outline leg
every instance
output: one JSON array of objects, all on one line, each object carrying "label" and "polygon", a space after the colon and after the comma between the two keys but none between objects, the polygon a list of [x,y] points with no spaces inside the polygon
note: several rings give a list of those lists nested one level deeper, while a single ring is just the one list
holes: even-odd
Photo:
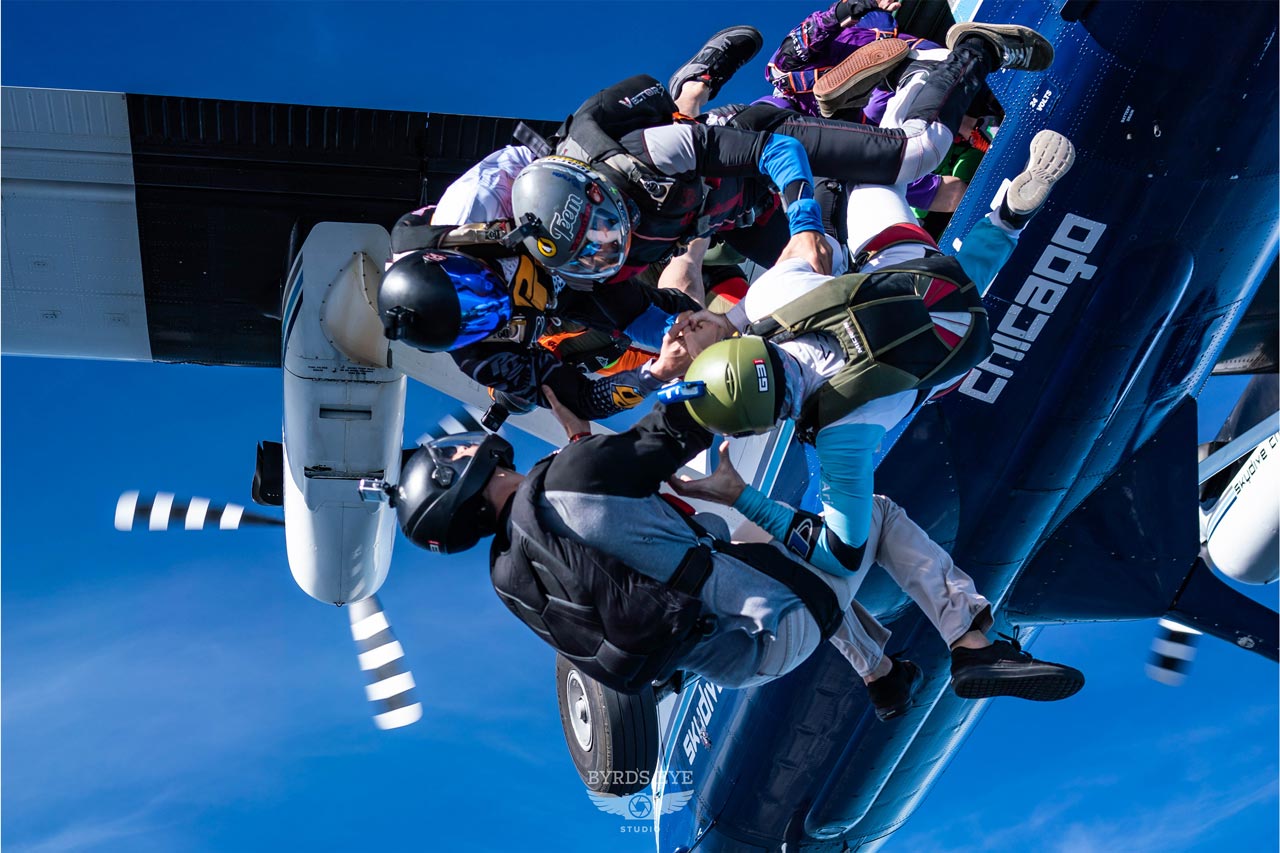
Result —
[{"label": "leg", "polygon": [[872,528],[878,527],[879,536],[875,554],[876,562],[910,595],[952,649],[953,689],[962,698],[987,698],[997,696],[1012,696],[1039,701],[1051,701],[1066,698],[1083,687],[1084,675],[1071,667],[1037,660],[1021,649],[1016,640],[989,642],[984,634],[993,624],[989,602],[976,592],[971,578],[955,566],[949,554],[930,539],[894,502],[877,495]]},{"label": "leg", "polygon": [[855,600],[850,602],[843,619],[830,641],[849,662],[867,684],[886,673],[891,666],[883,648],[892,634]]},{"label": "leg", "polygon": [[1026,27],[987,25],[961,25],[953,28],[954,38],[949,38],[950,53],[924,51],[900,76],[897,93],[886,107],[885,119],[879,128],[806,118],[789,119],[775,131],[797,137],[804,144],[815,174],[857,183],[904,184],[928,174],[939,164],[975,95],[980,91],[987,74],[1002,67],[1025,70],[1042,70],[1052,61],[1052,48],[1042,37]]},{"label": "leg", "polygon": [[708,101],[716,96],[724,83],[738,70],[758,53],[763,43],[763,37],[751,26],[734,26],[721,31],[712,36],[696,54],[675,72],[668,84],[668,91],[684,115],[699,116]]},{"label": "leg", "polygon": [[[860,184],[848,187],[847,226],[848,246],[852,255],[856,256],[870,240],[886,229],[902,223],[915,224],[917,220],[905,197],[905,185]],[[920,243],[920,249],[913,257],[922,257],[926,247]]]},{"label": "leg", "polygon": [[898,585],[913,599],[950,647],[970,631],[985,632],[992,624],[989,601],[977,593],[973,580],[955,565],[949,554],[916,525],[897,504],[877,494],[872,524],[880,529],[874,558]]},{"label": "leg", "polygon": [[674,99],[681,114],[688,116],[697,116],[702,114],[711,98],[711,88],[705,81],[693,79],[683,83],[678,94]]},{"label": "leg", "polygon": [[1074,161],[1074,148],[1067,138],[1053,131],[1043,130],[1033,139],[1027,168],[1012,180],[997,209],[978,222],[964,239],[956,257],[979,289],[985,291],[1011,255],[1022,230],[1031,218],[1043,205],[1055,183],[1067,173]]}]

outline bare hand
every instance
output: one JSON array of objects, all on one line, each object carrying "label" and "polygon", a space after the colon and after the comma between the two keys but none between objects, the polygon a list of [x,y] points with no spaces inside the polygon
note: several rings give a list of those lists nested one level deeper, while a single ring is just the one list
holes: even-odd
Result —
[{"label": "bare hand", "polygon": [[668,331],[664,336],[662,346],[658,356],[651,364],[650,371],[653,376],[665,382],[682,377],[692,361],[692,357],[684,343],[682,337],[674,334],[674,329]]},{"label": "bare hand", "polygon": [[681,496],[731,506],[735,503],[747,486],[730,461],[728,450],[729,442],[724,440],[719,447],[718,465],[712,474],[702,479],[680,478],[673,477],[667,481],[672,489]]},{"label": "bare hand", "polygon": [[558,399],[552,391],[549,386],[543,385],[541,389],[555,417],[560,421],[566,432],[567,437],[572,438],[583,433],[590,433],[591,429],[590,422],[579,417],[560,403]]},{"label": "bare hand", "polygon": [[824,233],[816,231],[803,231],[792,237],[779,256],[779,262],[794,258],[803,259],[815,272],[830,276],[832,268],[832,255],[830,246]]},{"label": "bare hand", "polygon": [[705,310],[695,312],[687,312],[680,314],[670,330],[671,334],[680,338],[691,358],[696,358],[705,349],[712,344],[729,337],[736,331],[725,315]]}]

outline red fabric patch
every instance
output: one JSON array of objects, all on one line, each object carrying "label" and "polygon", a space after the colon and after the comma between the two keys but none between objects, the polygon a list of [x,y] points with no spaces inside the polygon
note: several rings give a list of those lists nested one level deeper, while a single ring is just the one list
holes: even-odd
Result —
[{"label": "red fabric patch", "polygon": [[869,241],[863,250],[871,254],[877,253],[890,246],[902,243],[913,242],[923,243],[936,249],[937,245],[933,238],[925,229],[918,225],[907,223],[899,223],[883,230]]},{"label": "red fabric patch", "polygon": [[931,307],[945,297],[959,289],[956,285],[948,281],[933,278],[923,298],[926,306]]},{"label": "red fabric patch", "polygon": [[710,295],[726,300],[730,305],[735,305],[746,295],[748,284],[744,278],[734,277],[718,283],[709,288]]},{"label": "red fabric patch", "polygon": [[949,330],[936,323],[935,322],[934,327],[938,335],[949,348],[954,349],[961,342],[961,337]]}]

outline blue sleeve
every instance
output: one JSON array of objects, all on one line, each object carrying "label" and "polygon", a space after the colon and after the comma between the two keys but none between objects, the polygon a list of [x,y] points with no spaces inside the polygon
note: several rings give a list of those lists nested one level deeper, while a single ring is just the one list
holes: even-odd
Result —
[{"label": "blue sleeve", "polygon": [[784,541],[788,532],[794,513],[793,509],[787,505],[769,498],[752,486],[748,485],[732,507],[759,526],[777,540]]},{"label": "blue sleeve", "polygon": [[816,531],[807,531],[810,535],[801,535],[796,543],[797,522],[803,520],[793,508],[783,503],[769,498],[752,486],[747,486],[733,507],[776,539],[807,559],[814,566],[832,575],[844,577],[852,575],[857,567],[847,568],[835,555],[829,546],[824,525]]},{"label": "blue sleeve", "polygon": [[980,292],[985,292],[1010,257],[1017,243],[1015,238],[992,223],[988,216],[978,221],[963,239],[961,247],[954,255]]},{"label": "blue sleeve", "polygon": [[673,320],[673,315],[669,314],[656,306],[650,305],[647,309],[632,321],[623,331],[634,343],[642,347],[656,351],[660,351],[665,332]]},{"label": "blue sleeve", "polygon": [[[853,574],[859,566],[848,565],[848,551],[866,545],[870,530],[874,489],[874,452],[887,430],[877,424],[846,424],[829,427],[819,432],[816,442],[821,469],[820,498],[823,504],[823,529],[813,542],[808,559],[814,566],[833,575],[846,576]],[[787,505],[770,499],[749,485],[734,504],[734,508],[778,540],[787,543],[792,539],[797,512]],[[836,551],[846,552],[846,560],[841,560]],[[838,540],[833,549],[831,539],[832,535]]]},{"label": "blue sleeve", "polygon": [[806,152],[799,141],[791,137],[773,133],[762,147],[758,165],[760,172],[769,178],[782,196],[792,235],[805,231],[823,231],[820,205],[813,197],[813,177]]}]

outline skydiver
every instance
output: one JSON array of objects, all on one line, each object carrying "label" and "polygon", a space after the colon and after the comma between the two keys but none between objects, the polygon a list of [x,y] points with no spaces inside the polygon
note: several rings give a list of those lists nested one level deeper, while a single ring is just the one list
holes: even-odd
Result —
[{"label": "skydiver", "polygon": [[[425,209],[404,215],[392,231],[394,261],[382,278],[377,301],[387,336],[426,352],[448,352],[464,374],[489,388],[492,398],[503,407],[499,420],[511,411],[523,412],[544,401],[539,390],[548,385],[572,412],[587,419],[601,419],[632,407],[676,375],[653,354],[631,346],[633,336],[657,350],[663,325],[676,314],[701,307],[676,290],[659,290],[634,281],[596,293],[564,287],[563,280],[530,261],[522,246],[511,248],[485,235],[492,229],[502,230],[504,223],[492,223],[482,228],[460,229],[428,225]],[[447,249],[440,248],[442,240],[456,244]]]},{"label": "skydiver", "polygon": [[[892,14],[902,4],[894,0],[839,0],[828,9],[813,13],[787,35],[768,63],[766,77],[775,88],[772,94],[756,101],[812,116],[823,116],[880,125],[892,93],[881,84],[868,93],[864,86],[854,86],[857,50],[873,41],[888,38],[901,40],[919,55],[940,48],[936,43],[899,31]],[[955,210],[986,145],[975,148],[970,141],[999,109],[985,85],[965,114],[943,167],[910,183],[905,191],[909,202],[923,218],[928,212],[949,213]],[[824,210],[831,204],[843,205],[843,191],[832,181],[822,182],[817,193]],[[839,194],[837,199],[824,198],[824,188]]]},{"label": "skydiver", "polygon": [[[984,75],[999,68],[1039,70],[1051,63],[1052,47],[1034,31],[1022,27],[964,23],[951,28],[951,52],[940,62],[916,64],[903,75],[915,82],[900,93],[902,120],[897,128],[881,129],[817,119],[794,120],[780,109],[773,131],[707,126],[679,116],[672,124],[673,103],[653,78],[633,78],[590,99],[565,126],[557,156],[529,163],[511,180],[511,167],[530,152],[514,147],[489,155],[468,179],[490,201],[505,205],[509,191],[512,214],[527,231],[525,242],[533,258],[569,277],[600,282],[625,280],[650,263],[664,259],[697,236],[727,229],[725,239],[751,259],[771,264],[786,247],[807,257],[818,269],[830,269],[831,250],[824,237],[809,166],[832,178],[890,183],[926,175],[937,164]],[[605,121],[604,125],[639,128],[612,138],[597,119],[622,103],[633,113]],[[776,198],[763,179],[781,188],[785,218],[775,215]],[[872,61],[865,73],[882,76],[886,69]],[[588,226],[608,239],[586,240]],[[894,66],[903,58],[896,54],[881,61]],[[716,184],[704,193],[704,177]]]},{"label": "skydiver", "polygon": [[[713,435],[694,421],[685,406],[661,406],[624,433],[590,435],[588,425],[554,404],[571,442],[523,475],[516,472],[511,445],[497,435],[466,434],[433,441],[417,451],[405,465],[393,497],[402,530],[411,541],[435,553],[458,553],[493,535],[490,551],[491,580],[505,605],[542,638],[599,681],[631,693],[683,671],[695,672],[726,688],[758,684],[788,673],[828,638],[839,648],[875,649],[887,634],[852,597],[852,585],[803,561],[778,543],[730,543],[727,525],[717,515],[697,514],[658,492],[667,478],[712,443]],[[874,690],[871,694],[882,719],[903,713],[897,691]],[[687,357],[677,339],[664,338],[664,355],[674,360]],[[875,688],[874,673],[863,679]]]},{"label": "skydiver", "polygon": [[[833,279],[815,271],[802,259],[784,260],[755,282],[744,299],[726,315],[703,312],[682,319],[671,329],[696,357],[686,376],[687,408],[703,426],[724,435],[764,433],[784,419],[794,419],[801,439],[816,446],[821,468],[822,531],[810,538],[806,560],[837,577],[853,578],[878,561],[923,610],[952,649],[954,686],[960,696],[1018,695],[1027,698],[1065,698],[1084,684],[1078,670],[1033,660],[1013,641],[991,643],[984,634],[991,626],[989,606],[967,575],[890,501],[873,495],[873,459],[879,440],[928,395],[931,385],[961,376],[992,350],[985,315],[976,293],[988,286],[1012,253],[1017,237],[1074,161],[1074,148],[1064,136],[1046,129],[1033,139],[1027,168],[1013,179],[994,211],[975,225],[955,258],[942,255],[911,214],[900,186],[857,186],[850,191],[850,246],[857,256],[855,268],[869,275]],[[677,493],[730,504],[770,534],[786,540],[808,517],[744,485],[722,451],[722,467],[704,481],[672,482]],[[921,675],[910,661],[887,662],[880,647],[867,656],[844,650],[863,677],[891,666],[885,689],[892,685],[906,703]],[[856,306],[879,304],[883,313],[886,297],[894,304],[889,313],[859,314]],[[765,334],[731,338],[740,331]]]}]

